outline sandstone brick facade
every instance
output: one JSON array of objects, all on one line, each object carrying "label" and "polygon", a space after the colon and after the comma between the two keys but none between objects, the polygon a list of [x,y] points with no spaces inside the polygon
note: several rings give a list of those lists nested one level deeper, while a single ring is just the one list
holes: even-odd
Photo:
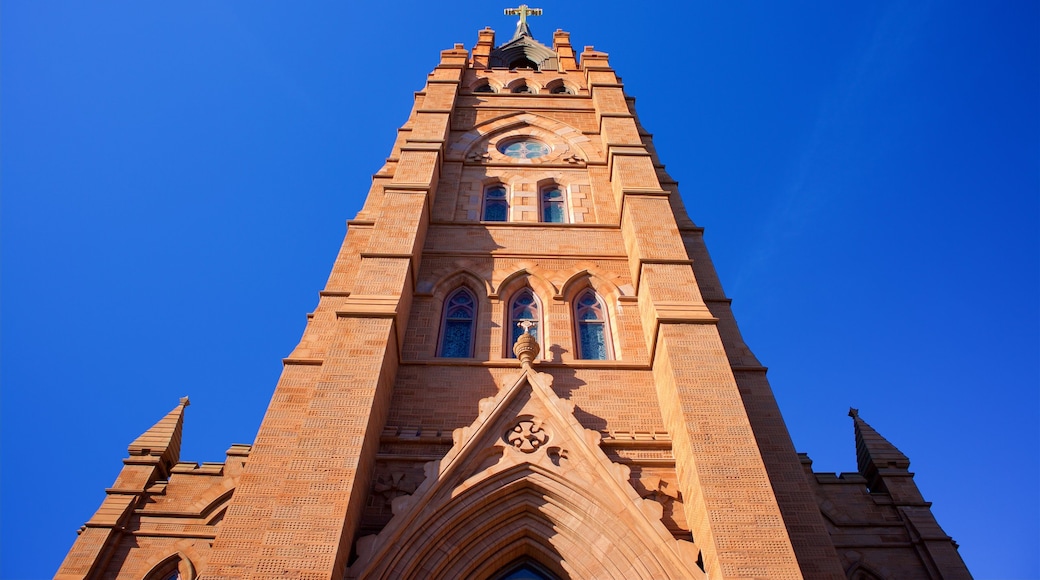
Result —
[{"label": "sandstone brick facade", "polygon": [[[744,344],[697,227],[690,219],[605,54],[587,47],[577,56],[566,32],[556,31],[551,49],[523,35],[496,48],[493,31],[484,29],[471,53],[458,44],[443,53],[354,220],[299,344],[289,357],[253,446],[232,446],[223,465],[178,462],[184,402],[132,445],[122,473],[58,570],[57,578],[291,578],[493,578],[520,562],[561,578],[969,578],[969,573],[913,484],[908,460],[855,415],[859,474],[813,474],[809,460],[796,454],[759,361]],[[511,300],[524,289],[536,297],[540,354],[523,362],[514,357]],[[460,288],[473,298],[469,357],[444,357],[446,303]],[[602,301],[603,357],[583,356],[576,302],[586,294]],[[510,50],[550,56],[529,68],[487,68]],[[542,196],[549,188],[562,194],[561,220],[546,223]],[[504,188],[505,220],[486,220],[490,187]],[[521,138],[545,148],[529,158],[512,156],[508,147]]]}]

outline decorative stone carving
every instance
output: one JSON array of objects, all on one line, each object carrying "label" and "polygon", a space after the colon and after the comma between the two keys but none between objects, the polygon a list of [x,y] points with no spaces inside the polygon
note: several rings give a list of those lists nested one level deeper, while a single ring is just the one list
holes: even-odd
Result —
[{"label": "decorative stone carving", "polygon": [[561,466],[568,460],[568,451],[563,448],[554,446],[547,449],[547,455],[555,466]]},{"label": "decorative stone carving", "polygon": [[525,453],[532,453],[548,441],[548,434],[538,424],[531,420],[524,420],[515,425],[505,436],[506,440],[515,448]]},{"label": "decorative stone carving", "polygon": [[533,335],[530,334],[530,329],[535,325],[527,320],[517,323],[524,331],[518,338],[513,347],[513,352],[520,361],[522,366],[529,366],[540,352],[540,347]]},{"label": "decorative stone carving", "polygon": [[373,489],[375,493],[381,495],[384,499],[385,505],[391,505],[392,500],[397,497],[414,493],[416,486],[406,481],[404,472],[394,471],[387,475],[379,475]]}]

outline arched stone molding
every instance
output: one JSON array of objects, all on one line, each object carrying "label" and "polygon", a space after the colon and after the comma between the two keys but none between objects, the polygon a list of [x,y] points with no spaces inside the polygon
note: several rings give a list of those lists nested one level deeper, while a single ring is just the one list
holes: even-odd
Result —
[{"label": "arched stone molding", "polygon": [[556,295],[557,289],[546,277],[543,270],[535,266],[527,266],[508,274],[496,284],[492,280],[495,290],[489,296],[499,299],[506,299],[525,285],[530,287],[540,298],[544,306],[546,299]]},{"label": "arched stone molding", "polygon": [[[212,488],[206,492],[191,506],[196,509],[199,517],[204,518],[208,524],[217,511],[222,511],[230,501],[234,492],[233,488],[222,486]],[[224,482],[230,483],[229,479]]]},{"label": "arched stone molding", "polygon": [[489,63],[490,67],[495,68],[508,67],[513,69],[513,63],[524,59],[535,65],[536,70],[556,70],[558,66],[558,55],[554,50],[534,40],[528,36],[522,36],[494,49],[490,54]]},{"label": "arched stone molding", "polygon": [[[565,94],[577,95],[580,89],[572,83],[567,82],[561,78],[556,78],[544,84],[544,92],[550,93],[554,90],[563,88],[570,92]],[[559,92],[554,94],[560,94]]]},{"label": "arched stone molding", "polygon": [[565,578],[569,575],[562,565],[562,557],[551,547],[543,539],[551,536],[553,532],[551,528],[547,530],[543,527],[532,526],[515,530],[510,537],[494,542],[498,547],[498,551],[489,555],[485,560],[474,562],[472,577],[483,578],[498,577],[503,570],[518,561],[524,561],[533,562],[551,574],[559,578]]},{"label": "arched stone molding", "polygon": [[[458,138],[447,150],[445,158],[449,161],[478,160],[482,159],[488,162],[530,164],[584,162],[596,153],[593,143],[576,128],[560,121],[528,112],[518,112],[504,115],[484,122]],[[544,142],[552,148],[552,153],[541,158],[520,160],[508,157],[498,151],[497,146],[500,140],[518,136],[529,136]]]},{"label": "arched stone molding", "polygon": [[846,573],[848,580],[888,580],[890,576],[883,575],[873,568],[867,565],[861,561],[857,561],[847,568]]},{"label": "arched stone molding", "polygon": [[522,86],[527,86],[532,94],[538,94],[542,92],[540,84],[530,79],[521,77],[508,82],[505,86],[505,91],[511,93],[516,89]]},{"label": "arched stone molding", "polygon": [[[620,321],[622,302],[631,295],[623,292],[622,288],[612,281],[585,268],[573,274],[563,283],[559,294],[553,299],[564,301],[568,306],[570,319],[573,344],[577,345],[577,335],[574,302],[583,291],[590,288],[595,291],[604,302],[610,343],[608,353],[615,360],[623,359],[624,346],[621,342]],[[577,346],[575,346],[575,356],[577,356]]]},{"label": "arched stone molding", "polygon": [[144,580],[165,580],[176,571],[179,575],[179,580],[195,580],[196,576],[196,570],[190,558],[182,552],[160,557],[159,562],[152,566],[144,576]]},{"label": "arched stone molding", "polygon": [[572,580],[588,578],[619,579],[701,579],[705,576],[695,564],[699,552],[693,543],[675,540],[661,522],[662,508],[658,502],[642,499],[629,482],[629,468],[611,462],[599,447],[600,433],[584,429],[573,415],[573,404],[557,397],[551,388],[552,376],[536,373],[528,366],[519,374],[507,380],[497,396],[480,401],[478,417],[471,425],[453,432],[454,445],[443,459],[426,464],[426,478],[413,495],[393,499],[394,516],[380,534],[360,539],[357,546],[359,556],[346,578],[441,578],[480,577],[524,554]]},{"label": "arched stone molding", "polygon": [[593,288],[599,295],[612,304],[629,299],[635,299],[631,285],[626,284],[620,287],[616,281],[619,276],[613,274],[608,277],[597,270],[593,264],[584,264],[593,269],[586,268],[576,271],[566,278],[560,286],[559,292],[553,298],[557,300],[572,301],[578,293],[588,287]]},{"label": "arched stone molding", "polygon": [[502,92],[503,84],[499,81],[490,77],[478,77],[465,86],[465,90],[472,93],[480,86],[486,84],[490,86],[495,93]]},{"label": "arched stone molding", "polygon": [[461,268],[443,276],[432,284],[422,284],[416,291],[417,295],[427,294],[442,301],[459,286],[464,285],[471,289],[481,303],[479,307],[486,307],[488,298],[491,294],[492,288],[487,280],[467,268]]}]

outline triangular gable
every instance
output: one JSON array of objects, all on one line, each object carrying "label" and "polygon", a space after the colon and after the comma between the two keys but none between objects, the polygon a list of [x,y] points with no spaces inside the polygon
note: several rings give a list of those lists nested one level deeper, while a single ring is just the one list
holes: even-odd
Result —
[{"label": "triangular gable", "polygon": [[704,578],[695,563],[699,552],[691,542],[676,541],[661,522],[662,506],[654,500],[643,500],[629,482],[629,467],[611,462],[599,447],[600,433],[585,429],[573,415],[573,404],[558,397],[551,389],[552,377],[526,368],[509,379],[497,395],[480,401],[476,421],[453,432],[454,445],[442,459],[426,463],[426,478],[413,495],[393,499],[394,517],[378,535],[361,538],[357,544],[358,560],[350,567],[347,578],[421,578],[482,576],[481,563],[492,561],[499,554],[516,552],[547,556],[539,560],[571,578]]}]

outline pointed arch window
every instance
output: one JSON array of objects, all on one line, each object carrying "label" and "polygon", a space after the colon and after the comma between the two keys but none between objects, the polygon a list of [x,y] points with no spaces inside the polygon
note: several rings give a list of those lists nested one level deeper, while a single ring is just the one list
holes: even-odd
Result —
[{"label": "pointed arch window", "polygon": [[515,294],[509,304],[508,327],[512,329],[510,342],[507,346],[508,357],[515,357],[512,348],[524,330],[518,325],[525,321],[534,324],[530,332],[540,344],[541,322],[541,314],[540,305],[533,291],[528,287]]},{"label": "pointed arch window", "polygon": [[575,302],[575,319],[578,351],[577,358],[587,360],[607,360],[611,358],[610,344],[607,339],[609,332],[605,306],[602,300],[591,288],[581,293]]},{"label": "pointed arch window", "polygon": [[486,187],[484,194],[484,200],[482,217],[483,221],[508,221],[509,205],[507,191],[503,185],[496,184]]},{"label": "pointed arch window", "polygon": [[556,578],[540,566],[535,565],[530,562],[523,562],[508,567],[495,578],[495,580],[552,580]]},{"label": "pointed arch window", "polygon": [[467,288],[460,288],[451,294],[445,302],[441,337],[440,356],[451,358],[468,358],[473,356],[474,330],[476,315],[476,301],[474,296]]},{"label": "pointed arch window", "polygon": [[475,87],[473,90],[474,93],[493,93],[495,92],[493,88],[489,83],[485,81]]},{"label": "pointed arch window", "polygon": [[562,189],[555,185],[542,190],[541,195],[542,221],[548,223],[566,223],[566,197]]}]

